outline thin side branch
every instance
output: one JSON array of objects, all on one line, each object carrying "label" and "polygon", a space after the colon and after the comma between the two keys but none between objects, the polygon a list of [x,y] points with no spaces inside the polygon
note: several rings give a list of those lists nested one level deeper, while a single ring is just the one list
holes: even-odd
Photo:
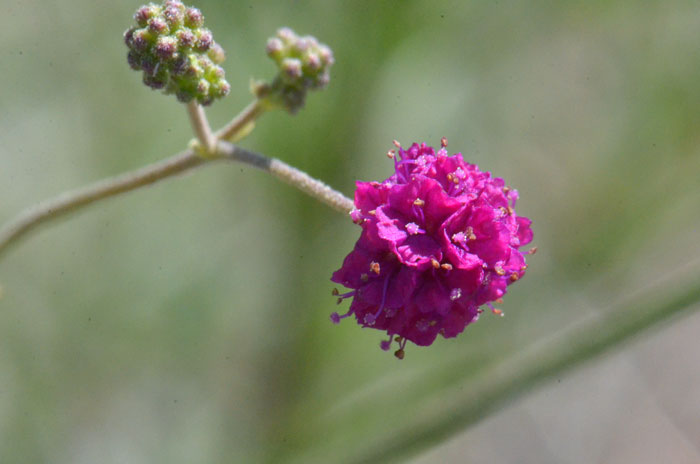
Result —
[{"label": "thin side branch", "polygon": [[[20,214],[0,229],[0,256],[14,243],[27,234],[41,225],[66,214],[101,200],[151,184],[214,161],[200,157],[191,150],[187,150],[172,157],[125,174],[99,181],[86,187],[63,193],[56,197],[29,208]],[[347,213],[353,208],[353,201],[314,178],[278,160],[239,147],[227,142],[220,141],[216,147],[215,158],[245,163],[267,172],[339,211]]]},{"label": "thin side branch", "polygon": [[230,141],[236,141],[232,140],[237,134],[249,124],[255,121],[264,111],[258,99],[251,103],[240,113],[225,126],[214,134],[215,140]]},{"label": "thin side branch", "polygon": [[198,104],[196,100],[192,100],[187,105],[187,110],[193,130],[200,143],[207,153],[212,153],[215,147],[216,143],[209,124],[207,120],[206,115],[202,106]]}]

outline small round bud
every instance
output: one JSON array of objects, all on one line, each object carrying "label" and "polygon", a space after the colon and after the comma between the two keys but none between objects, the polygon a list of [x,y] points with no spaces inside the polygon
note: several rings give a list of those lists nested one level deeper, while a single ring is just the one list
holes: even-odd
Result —
[{"label": "small round bud", "polygon": [[282,71],[291,79],[299,79],[302,75],[302,64],[300,60],[295,58],[286,58],[282,60],[281,67]]},{"label": "small round bud", "polygon": [[218,43],[214,42],[209,50],[208,49],[207,56],[216,64],[221,64],[225,59],[225,53],[222,47]]},{"label": "small round bud", "polygon": [[314,71],[316,71],[320,69],[322,63],[320,58],[318,54],[312,52],[307,54],[304,61],[309,70]]},{"label": "small round bud", "polygon": [[203,28],[196,32],[195,34],[197,38],[196,47],[195,47],[198,51],[202,52],[206,52],[211,46],[213,42],[213,36],[211,32],[207,29]]},{"label": "small round bud", "polygon": [[149,31],[156,35],[164,34],[168,33],[168,27],[166,21],[159,17],[152,17],[148,23],[148,27]]},{"label": "small round bud", "polygon": [[134,50],[143,52],[147,49],[150,43],[151,37],[149,33],[146,29],[140,29],[135,31],[132,35],[131,40],[131,46]]},{"label": "small round bud", "polygon": [[158,6],[151,4],[144,6],[140,7],[134,15],[134,19],[140,27],[146,27],[150,19],[156,16],[159,12]]},{"label": "small round bud", "polygon": [[214,86],[213,87],[213,93],[215,97],[220,98],[226,96],[230,93],[231,87],[229,83],[227,81],[223,80],[218,85]]},{"label": "small round bud", "polygon": [[145,74],[153,76],[157,73],[160,63],[153,58],[149,56],[144,56],[141,60],[141,67]]},{"label": "small round bud", "polygon": [[177,10],[182,13],[185,11],[185,5],[181,2],[177,0],[166,0],[163,5],[167,8],[172,8]]},{"label": "small round bud", "polygon": [[205,95],[209,93],[210,85],[210,83],[205,79],[200,79],[197,85],[196,89],[197,93],[201,95]]},{"label": "small round bud", "polygon": [[193,47],[196,41],[195,35],[188,29],[179,29],[176,33],[177,40],[180,47],[185,49]]},{"label": "small round bud", "polygon": [[324,45],[320,45],[318,49],[318,52],[321,59],[324,64],[328,66],[334,64],[334,59],[333,54],[331,50],[328,46]]},{"label": "small round bud", "polygon": [[168,79],[167,73],[160,73],[154,76],[146,74],[145,73],[143,79],[143,83],[155,90],[164,88],[167,83]]},{"label": "small round bud", "polygon": [[187,27],[194,28],[198,28],[202,26],[204,18],[200,10],[193,7],[191,7],[186,10],[185,15],[184,22]]},{"label": "small round bud", "polygon": [[276,37],[268,39],[266,47],[266,51],[267,55],[276,60],[281,56],[284,46],[283,41]]},{"label": "small round bud", "polygon": [[133,35],[136,28],[132,27],[131,27],[124,32],[124,40],[127,47],[131,48],[132,46]]},{"label": "small round bud", "polygon": [[297,40],[293,45],[293,49],[296,53],[301,54],[305,52],[311,47],[311,43],[306,37],[302,37]]},{"label": "small round bud", "polygon": [[131,69],[135,70],[137,71],[142,69],[141,66],[141,59],[140,55],[136,52],[132,50],[127,54],[127,61]]},{"label": "small round bud", "polygon": [[297,37],[293,30],[287,27],[284,27],[277,30],[277,37],[287,44],[291,43],[297,40]]},{"label": "small round bud", "polygon": [[158,40],[155,49],[155,53],[160,59],[164,60],[168,60],[172,59],[175,55],[177,50],[177,40],[170,36],[161,36]]},{"label": "small round bud", "polygon": [[170,5],[163,12],[163,16],[165,20],[171,29],[174,29],[181,26],[184,20],[184,14],[181,10],[174,6]]}]

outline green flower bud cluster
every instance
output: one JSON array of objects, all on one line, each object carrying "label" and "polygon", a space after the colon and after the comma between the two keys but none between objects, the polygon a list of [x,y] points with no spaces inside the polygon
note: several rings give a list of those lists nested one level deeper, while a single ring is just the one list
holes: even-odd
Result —
[{"label": "green flower bud cluster", "polygon": [[312,36],[298,36],[290,28],[282,28],[277,31],[276,36],[269,39],[267,43],[266,51],[269,57],[273,59],[279,68],[279,72],[272,84],[255,84],[253,91],[260,98],[265,98],[269,101],[285,108],[291,113],[297,112],[304,104],[307,90],[323,89],[330,81],[330,68],[334,61],[333,53],[329,47],[320,43]]},{"label": "green flower bud cluster", "polygon": [[175,94],[179,101],[186,103],[194,99],[203,105],[209,105],[216,99],[226,96],[230,90],[230,85],[225,79],[224,70],[218,65],[224,61],[225,55],[223,49],[214,41],[211,31],[203,26],[203,16],[199,8],[187,7],[178,0],[166,0],[162,5],[148,4],[138,9],[134,16],[137,26],[129,28],[124,35],[126,45],[129,49],[127,60],[132,69],[143,71],[143,82],[153,89],[162,89],[165,94]]}]

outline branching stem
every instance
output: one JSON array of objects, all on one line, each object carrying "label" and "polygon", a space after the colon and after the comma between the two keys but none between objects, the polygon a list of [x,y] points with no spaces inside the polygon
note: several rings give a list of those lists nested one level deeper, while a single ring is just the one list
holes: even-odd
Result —
[{"label": "branching stem", "polygon": [[25,210],[0,229],[0,256],[15,242],[41,225],[66,214],[98,201],[152,184],[156,182],[190,170],[217,160],[227,160],[245,163],[267,172],[341,212],[348,213],[353,207],[353,201],[319,181],[277,159],[267,157],[261,154],[249,151],[227,142],[221,141],[217,144],[213,159],[204,158],[196,154],[193,149],[187,150],[172,157],[124,174],[99,181],[91,185],[75,190],[63,193],[53,199],[47,200]]}]

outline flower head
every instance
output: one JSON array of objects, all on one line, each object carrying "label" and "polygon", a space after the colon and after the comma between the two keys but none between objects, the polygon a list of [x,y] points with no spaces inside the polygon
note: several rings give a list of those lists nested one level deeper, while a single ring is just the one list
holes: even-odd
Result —
[{"label": "flower head", "polygon": [[439,333],[446,338],[456,337],[469,324],[477,320],[484,305],[501,315],[491,304],[505,295],[507,286],[522,278],[527,267],[524,254],[518,249],[532,241],[531,220],[515,214],[514,208],[518,197],[517,191],[507,187],[502,179],[496,178],[463,160],[461,152],[448,157],[445,138],[438,152],[422,143],[404,149],[396,142],[398,154],[392,149],[389,153],[395,164],[395,173],[383,182],[356,182],[355,209],[351,213],[352,220],[363,228],[361,236],[339,270],[334,273],[331,280],[353,290],[339,296],[339,303],[346,298],[353,298],[349,310],[345,315],[331,314],[334,324],[353,314],[360,325],[386,331],[390,339],[381,342],[380,347],[388,351],[393,341],[398,342],[397,358],[403,358],[407,340],[422,346],[431,345]]},{"label": "flower head", "polygon": [[293,114],[304,106],[307,91],[324,89],[330,81],[330,68],[334,62],[333,53],[327,45],[320,43],[314,36],[298,36],[292,29],[284,27],[278,30],[276,36],[269,39],[266,48],[267,54],[275,63],[280,71],[271,83],[258,82],[253,85],[253,92],[257,97],[266,99],[268,103],[276,107],[283,108]]},{"label": "flower head", "polygon": [[200,104],[207,105],[229,93],[230,86],[224,77],[224,71],[219,65],[224,61],[224,51],[213,39],[212,32],[203,27],[203,15],[197,8],[187,7],[179,0],[167,0],[161,5],[149,4],[138,9],[134,16],[137,26],[129,28],[124,35],[126,45],[129,49],[127,59],[131,69],[143,71],[143,83],[154,89],[162,89],[165,94],[175,94],[179,101],[186,103],[196,99]]}]

